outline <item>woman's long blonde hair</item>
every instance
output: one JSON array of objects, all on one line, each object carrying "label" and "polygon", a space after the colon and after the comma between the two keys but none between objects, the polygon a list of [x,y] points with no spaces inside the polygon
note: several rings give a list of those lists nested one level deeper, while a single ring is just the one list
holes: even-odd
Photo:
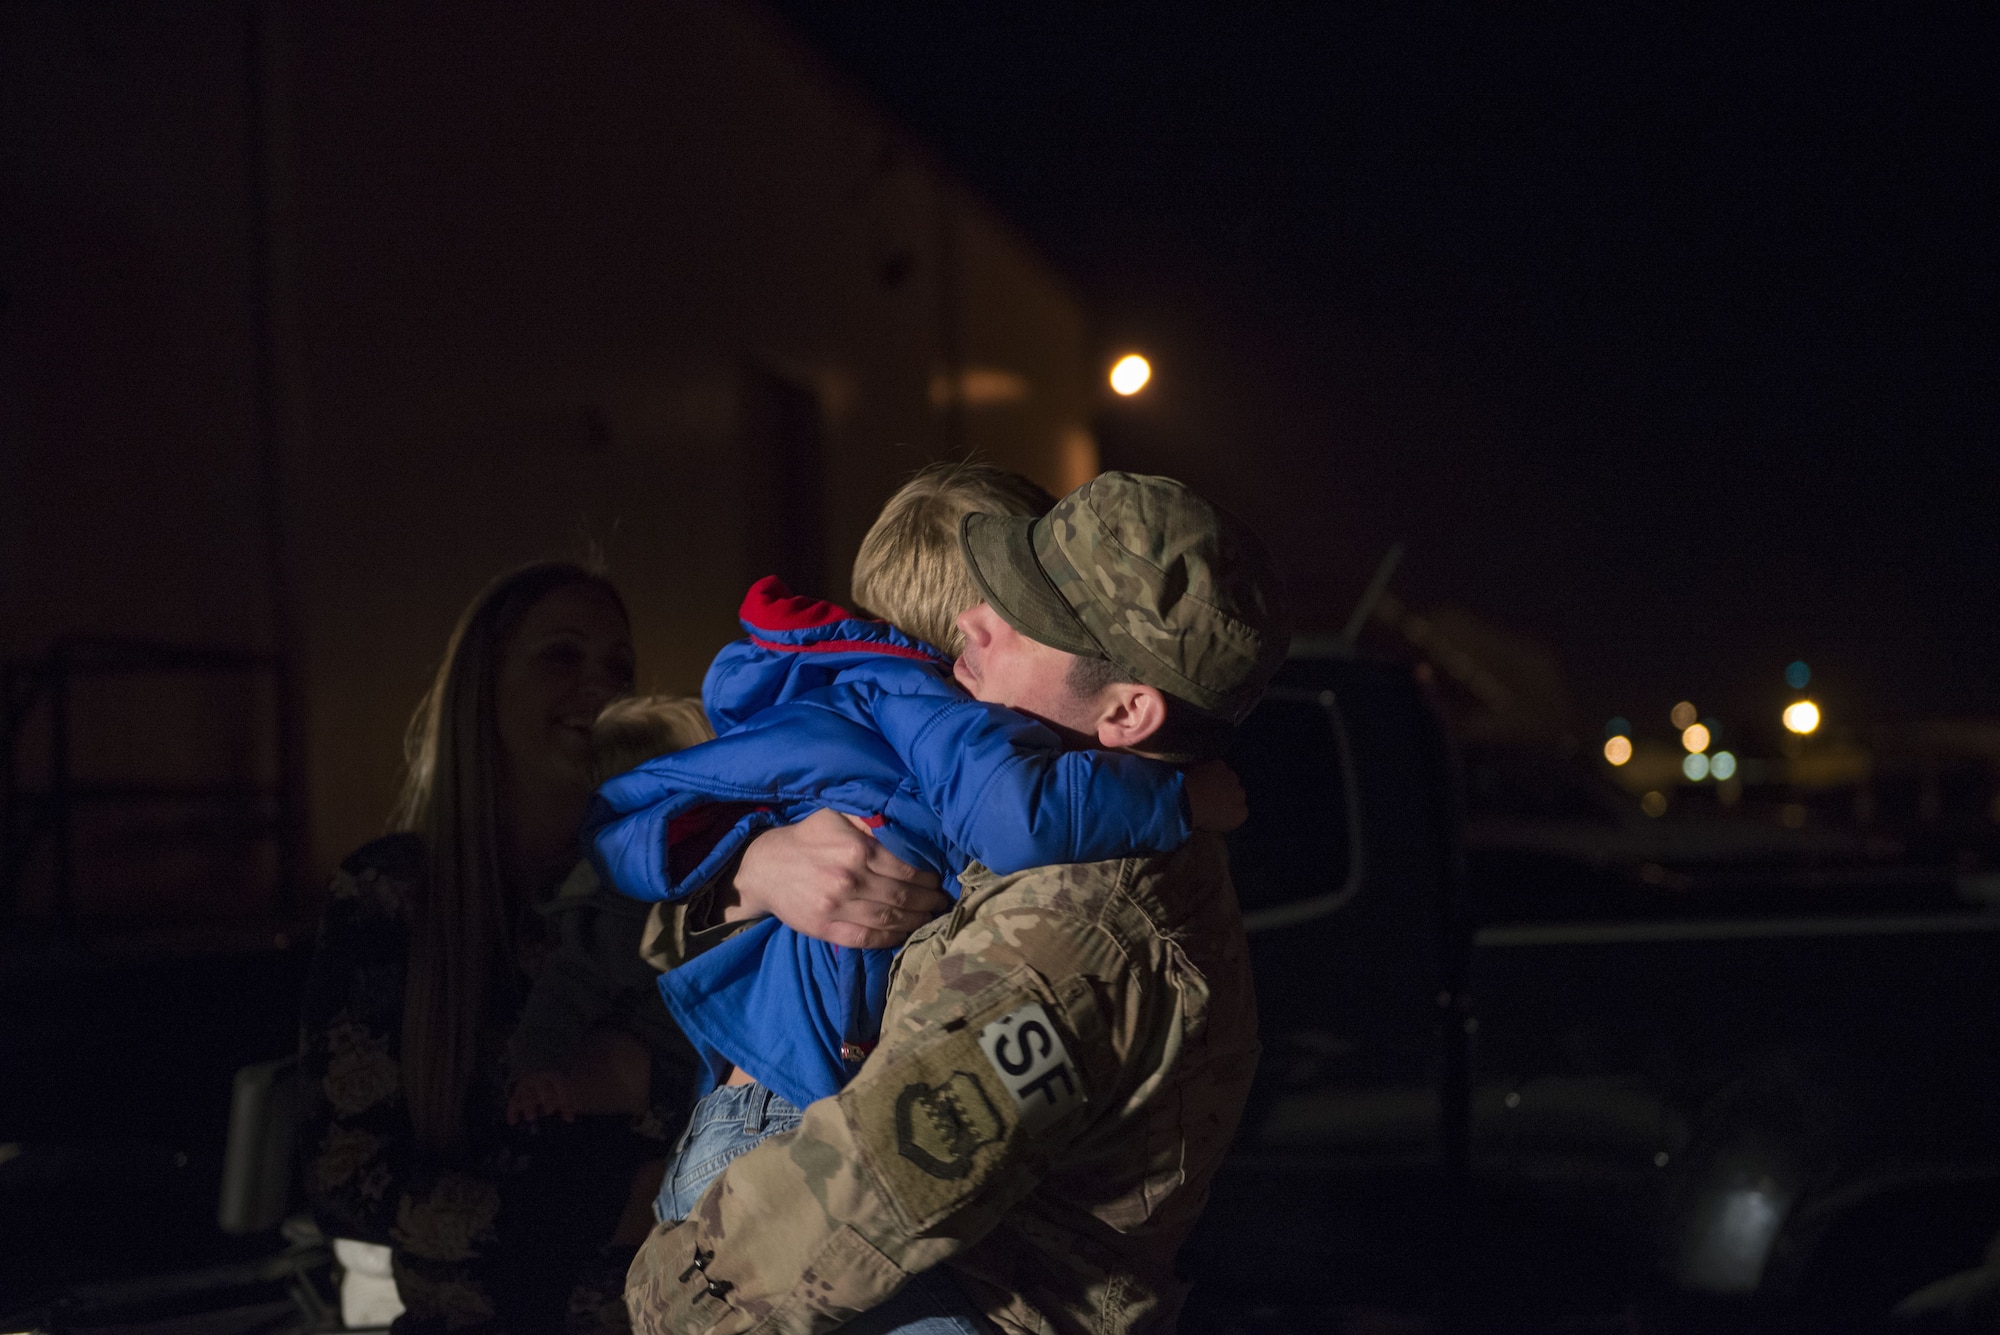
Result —
[{"label": "woman's long blonde hair", "polygon": [[465,608],[452,633],[441,665],[412,719],[405,741],[406,779],[392,822],[395,828],[423,836],[427,875],[413,914],[401,1041],[401,1070],[409,1113],[420,1141],[441,1150],[463,1145],[468,1092],[479,1054],[479,1034],[487,1012],[516,999],[515,924],[523,905],[511,900],[502,874],[502,761],[494,691],[502,655],[528,609],[553,592],[580,583],[600,588],[624,611],[618,592],[599,571],[568,562],[540,562],[495,579]]}]

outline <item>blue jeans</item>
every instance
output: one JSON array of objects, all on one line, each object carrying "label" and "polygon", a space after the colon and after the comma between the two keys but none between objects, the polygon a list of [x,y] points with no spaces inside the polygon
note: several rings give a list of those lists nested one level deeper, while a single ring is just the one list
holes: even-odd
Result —
[{"label": "blue jeans", "polygon": [[698,1100],[667,1169],[653,1211],[660,1222],[674,1222],[688,1217],[704,1192],[729,1163],[771,1135],[795,1129],[801,1120],[801,1110],[758,1083],[719,1086]]},{"label": "blue jeans", "polygon": [[[708,1187],[731,1161],[771,1135],[797,1128],[802,1115],[799,1109],[763,1086],[752,1084],[720,1086],[698,1100],[666,1172],[653,1212],[662,1223],[686,1219]],[[994,1335],[994,1328],[981,1316],[942,1265],[919,1274],[892,1299],[839,1328],[850,1335]]]}]

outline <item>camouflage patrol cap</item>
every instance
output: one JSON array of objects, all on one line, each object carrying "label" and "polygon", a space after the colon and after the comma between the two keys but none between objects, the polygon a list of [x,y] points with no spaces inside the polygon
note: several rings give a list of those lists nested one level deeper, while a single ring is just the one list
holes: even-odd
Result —
[{"label": "camouflage patrol cap", "polygon": [[973,513],[961,520],[961,545],[975,581],[993,609],[1023,635],[1072,654],[1108,660],[1130,676],[1213,716],[1235,723],[1248,714],[1286,654],[1291,630],[1283,585],[1265,547],[1241,521],[1203,500],[1180,482],[1163,477],[1108,471],[1068,494],[1042,519]]}]

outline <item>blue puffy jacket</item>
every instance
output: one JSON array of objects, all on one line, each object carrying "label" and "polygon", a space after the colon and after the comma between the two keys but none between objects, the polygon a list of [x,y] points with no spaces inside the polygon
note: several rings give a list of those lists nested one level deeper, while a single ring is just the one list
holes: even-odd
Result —
[{"label": "blue puffy jacket", "polygon": [[[959,870],[974,860],[997,872],[1170,851],[1191,834],[1181,775],[1169,765],[1114,751],[1065,751],[1051,729],[1011,710],[974,701],[953,681],[944,655],[885,623],[860,619],[829,603],[790,596],[777,579],[754,584],[740,612],[748,637],[724,648],[706,675],[703,700],[719,739],[647,762],[601,786],[584,833],[605,882],[642,901],[674,900],[708,884],[755,833],[827,807],[862,818],[898,858],[938,874],[955,897]],[[799,1107],[841,1089],[879,1034],[892,951],[835,947],[768,919],[662,976],[661,994],[708,1067],[708,1085],[733,1064]]]}]

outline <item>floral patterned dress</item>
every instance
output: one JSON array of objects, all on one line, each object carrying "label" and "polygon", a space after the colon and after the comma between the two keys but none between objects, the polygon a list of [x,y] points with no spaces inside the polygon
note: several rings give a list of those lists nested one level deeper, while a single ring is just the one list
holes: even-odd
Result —
[{"label": "floral patterned dress", "polygon": [[515,1128],[505,1125],[502,1056],[515,1014],[500,1014],[480,1040],[481,1060],[470,1096],[467,1149],[447,1159],[416,1142],[401,1089],[400,1046],[411,907],[424,873],[420,837],[404,833],[377,840],[350,857],[335,876],[306,993],[301,1044],[304,1102],[301,1133],[308,1196],[325,1233],[389,1246],[405,1310],[396,1331],[582,1332],[624,1329],[622,1286],[630,1251],[607,1246],[640,1163],[663,1157],[686,1112],[687,1072],[675,1058],[655,1062],[653,1112],[644,1118],[588,1117]]}]

